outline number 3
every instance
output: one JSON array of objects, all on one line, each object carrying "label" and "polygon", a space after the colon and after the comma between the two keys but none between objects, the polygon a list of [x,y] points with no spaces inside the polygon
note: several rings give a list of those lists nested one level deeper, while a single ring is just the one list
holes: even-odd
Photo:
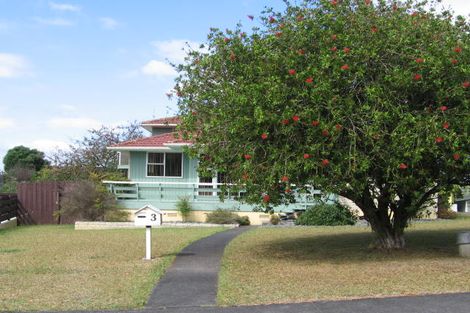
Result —
[{"label": "number 3", "polygon": [[151,221],[156,221],[156,214],[151,214]]}]

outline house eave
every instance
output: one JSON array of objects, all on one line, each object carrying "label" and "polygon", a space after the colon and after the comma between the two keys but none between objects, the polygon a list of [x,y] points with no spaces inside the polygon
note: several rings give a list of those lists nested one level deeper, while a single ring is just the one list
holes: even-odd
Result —
[{"label": "house eave", "polygon": [[163,146],[155,147],[156,146],[151,147],[147,147],[141,146],[143,147],[107,147],[107,150],[116,151],[160,151],[164,150],[165,151],[169,151],[174,150],[170,147]]}]

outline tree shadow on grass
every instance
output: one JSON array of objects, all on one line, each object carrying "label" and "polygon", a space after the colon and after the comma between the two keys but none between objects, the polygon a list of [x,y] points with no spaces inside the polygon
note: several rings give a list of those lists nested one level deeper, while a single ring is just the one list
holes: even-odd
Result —
[{"label": "tree shadow on grass", "polygon": [[448,228],[436,230],[411,230],[405,232],[406,248],[401,250],[385,251],[371,248],[370,244],[374,241],[374,234],[369,231],[331,234],[325,233],[312,233],[311,237],[303,233],[296,235],[289,235],[284,238],[270,241],[250,246],[250,250],[257,254],[259,258],[274,259],[287,259],[296,261],[327,262],[339,264],[361,262],[375,262],[395,260],[405,260],[455,258],[459,257],[456,242],[457,234],[463,228]]}]

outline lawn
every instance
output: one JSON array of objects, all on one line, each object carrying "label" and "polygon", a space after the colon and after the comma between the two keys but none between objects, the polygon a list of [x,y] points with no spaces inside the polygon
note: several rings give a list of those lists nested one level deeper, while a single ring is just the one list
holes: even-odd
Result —
[{"label": "lawn", "polygon": [[360,227],[302,227],[280,228],[258,228],[243,234],[230,243],[225,252],[219,283],[218,303],[222,305],[238,305],[280,303],[404,295],[431,294],[454,292],[470,292],[470,259],[465,259],[458,256],[458,250],[455,244],[457,231],[470,230],[470,218],[451,221],[438,221],[414,224],[406,232],[407,248],[403,251],[386,252],[368,249],[368,245],[372,240],[372,234],[368,228]]},{"label": "lawn", "polygon": [[76,231],[70,226],[33,226],[0,231],[0,310],[16,311],[21,310],[82,310],[138,308],[145,304],[154,285],[174,259],[176,253],[191,242],[222,230],[222,228],[180,228],[176,229],[164,228],[153,231],[153,255],[157,259],[150,261],[142,261],[145,254],[145,229],[115,230]]}]

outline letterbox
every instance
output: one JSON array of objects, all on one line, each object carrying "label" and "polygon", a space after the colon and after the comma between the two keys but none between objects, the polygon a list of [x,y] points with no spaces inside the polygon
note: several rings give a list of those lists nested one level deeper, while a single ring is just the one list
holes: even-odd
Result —
[{"label": "letterbox", "polygon": [[155,208],[151,205],[147,205],[145,206],[134,213],[134,221],[136,226],[160,226],[162,223],[162,218],[163,212],[156,208]]}]

